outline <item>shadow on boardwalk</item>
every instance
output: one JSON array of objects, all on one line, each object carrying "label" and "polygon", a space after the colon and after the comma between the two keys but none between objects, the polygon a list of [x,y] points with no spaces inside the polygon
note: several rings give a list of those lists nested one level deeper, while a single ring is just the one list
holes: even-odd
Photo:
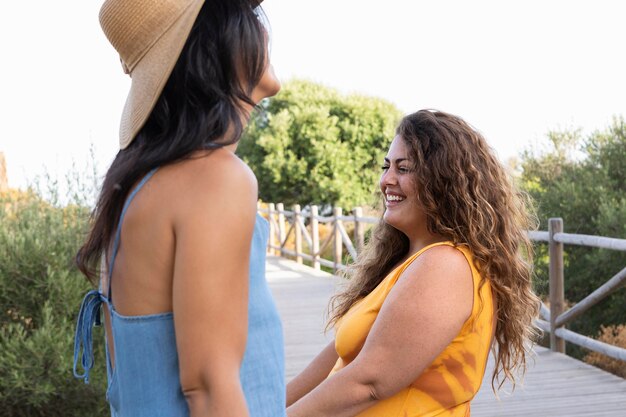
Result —
[{"label": "shadow on boardwalk", "polygon": [[[522,385],[518,385],[513,393],[509,395],[510,387],[506,386],[500,391],[498,400],[491,389],[491,360],[488,366],[481,390],[472,403],[472,417],[502,417],[525,416],[550,417],[576,417],[581,416],[598,417],[613,416],[626,417],[626,380],[613,375],[579,361],[537,346],[535,358],[529,361],[529,368]],[[283,320],[286,346],[286,376],[288,380],[297,374],[332,338],[332,332],[324,336],[325,314],[328,300],[339,284],[338,278],[279,257],[269,256],[267,263],[267,278],[274,295]]]}]

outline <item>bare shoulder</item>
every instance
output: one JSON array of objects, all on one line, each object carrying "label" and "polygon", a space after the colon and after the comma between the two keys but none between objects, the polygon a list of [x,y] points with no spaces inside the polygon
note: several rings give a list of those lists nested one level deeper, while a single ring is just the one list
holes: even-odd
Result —
[{"label": "bare shoulder", "polygon": [[[222,192],[228,189],[228,194],[220,195],[221,199],[236,200],[246,197],[252,197],[256,203],[257,185],[256,178],[249,167],[233,153],[225,149],[218,149],[203,155],[197,155],[189,159],[176,164],[171,167],[172,180],[176,182],[177,191],[183,195],[187,194],[194,199],[200,199],[214,192]],[[215,201],[215,196],[211,194],[211,200]]]},{"label": "bare shoulder", "polygon": [[253,217],[255,212],[258,195],[258,188],[256,178],[248,166],[228,149],[218,149],[202,155],[198,155],[165,168],[163,173],[167,184],[168,196],[162,203],[171,208],[171,213],[180,220],[187,217],[204,216],[210,215],[215,212],[225,213],[227,211],[236,215],[246,214]]},{"label": "bare shoulder", "polygon": [[417,272],[425,273],[429,270],[434,270],[448,273],[455,276],[471,276],[472,272],[463,253],[458,249],[452,246],[446,245],[438,245],[427,249],[410,264],[404,272],[410,274]]},{"label": "bare shoulder", "polygon": [[176,167],[184,177],[188,180],[189,184],[205,189],[219,188],[236,186],[242,187],[247,191],[252,191],[256,192],[257,185],[256,178],[251,170],[245,163],[229,150],[223,149],[218,149],[206,154],[193,157],[176,165]]},{"label": "bare shoulder", "polygon": [[459,289],[472,289],[472,271],[464,254],[457,248],[447,245],[438,245],[430,248],[423,252],[416,260],[411,263],[401,275],[401,279],[409,279],[418,278],[417,281],[424,285],[448,288],[452,291]]}]

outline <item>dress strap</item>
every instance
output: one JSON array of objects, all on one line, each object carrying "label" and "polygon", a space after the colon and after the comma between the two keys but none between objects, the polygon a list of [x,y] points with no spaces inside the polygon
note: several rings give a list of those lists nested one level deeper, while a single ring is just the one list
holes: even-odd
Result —
[{"label": "dress strap", "polygon": [[[101,326],[101,306],[104,298],[98,290],[91,290],[85,296],[82,302],[79,313],[76,328],[74,344],[74,354],[73,373],[76,378],[83,379],[85,383],[89,383],[89,374],[94,363],[92,330],[94,326]],[[82,373],[78,371],[78,361],[83,369]]]},{"label": "dress strap", "polygon": [[[98,290],[91,290],[85,295],[80,308],[76,328],[74,344],[74,354],[73,373],[76,378],[83,379],[85,383],[89,383],[89,374],[94,364],[93,345],[93,337],[92,333],[93,327],[101,325],[101,308],[103,302],[108,304],[110,309],[112,309],[111,300],[111,281],[112,271],[115,259],[119,246],[122,222],[126,211],[130,203],[136,194],[154,173],[158,170],[155,168],[148,173],[140,182],[131,193],[125,203],[119,220],[115,236],[113,251],[111,259],[107,273],[108,277],[108,299],[102,293],[100,285]],[[78,369],[79,363],[83,370],[81,373]]]},{"label": "dress strap", "polygon": [[112,302],[111,285],[111,281],[114,263],[118,252],[120,243],[123,220],[130,204],[134,197],[145,184],[154,174],[158,168],[154,168],[143,178],[130,194],[125,203],[119,219],[115,236],[113,248],[107,271],[107,283],[108,287],[106,295],[110,304]]}]

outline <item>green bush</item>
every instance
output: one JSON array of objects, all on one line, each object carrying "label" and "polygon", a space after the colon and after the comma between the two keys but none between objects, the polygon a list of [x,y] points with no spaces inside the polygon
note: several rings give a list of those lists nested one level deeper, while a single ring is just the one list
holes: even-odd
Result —
[{"label": "green bush", "polygon": [[103,348],[103,330],[94,331],[96,362],[89,385],[72,377],[73,341],[76,317],[83,295],[91,286],[73,265],[73,259],[85,235],[89,212],[85,206],[74,204],[52,204],[33,191],[25,192],[13,190],[0,195],[0,409],[3,416],[19,417],[26,416],[106,416],[108,412],[105,396],[106,381]]}]

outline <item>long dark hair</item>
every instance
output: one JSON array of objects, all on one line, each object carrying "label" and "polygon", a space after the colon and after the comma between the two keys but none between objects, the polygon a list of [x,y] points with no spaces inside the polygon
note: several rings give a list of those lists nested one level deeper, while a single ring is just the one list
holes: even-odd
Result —
[{"label": "long dark hair", "polygon": [[237,142],[243,131],[246,105],[255,106],[250,96],[263,74],[267,64],[267,34],[261,9],[255,0],[207,0],[202,7],[176,64],[155,106],[145,124],[128,147],[119,151],[105,177],[97,203],[92,215],[92,226],[86,241],[77,254],[76,262],[80,270],[93,282],[97,282],[99,261],[109,247],[126,198],[134,184],[154,168],[189,158],[195,151],[216,149]]},{"label": "long dark hair", "polygon": [[[526,194],[517,189],[481,134],[460,118],[440,111],[422,110],[404,117],[395,132],[406,143],[415,168],[414,172],[421,209],[426,213],[428,231],[442,236],[458,245],[463,244],[469,247],[482,278],[481,284],[488,280],[497,299],[497,320],[495,332],[495,343],[498,347],[492,380],[501,386],[505,379],[515,382],[514,369],[525,369],[526,342],[538,336],[533,321],[538,313],[539,300],[532,290],[532,245],[525,231],[538,227],[531,202]],[[381,220],[366,247],[347,273],[351,279],[349,287],[332,299],[329,325],[335,324],[358,301],[371,292],[409,251],[409,240],[404,234]]]}]

